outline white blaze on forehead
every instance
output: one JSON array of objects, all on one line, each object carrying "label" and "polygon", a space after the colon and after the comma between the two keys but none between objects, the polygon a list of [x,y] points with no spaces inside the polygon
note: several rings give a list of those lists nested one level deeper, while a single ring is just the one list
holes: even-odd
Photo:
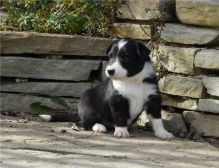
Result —
[{"label": "white blaze on forehead", "polygon": [[128,42],[123,39],[118,42],[118,46],[119,50],[124,46],[126,46],[124,45]]}]

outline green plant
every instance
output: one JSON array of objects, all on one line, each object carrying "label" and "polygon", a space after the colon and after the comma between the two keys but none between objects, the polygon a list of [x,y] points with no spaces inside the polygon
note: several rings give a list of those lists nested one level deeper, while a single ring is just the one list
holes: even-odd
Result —
[{"label": "green plant", "polygon": [[62,108],[62,110],[60,109],[55,109],[51,107],[45,105],[41,102],[33,102],[30,106],[30,107],[34,113],[39,115],[40,114],[52,114],[61,112],[65,112],[67,113],[72,111],[72,110],[69,106],[62,98],[57,96],[54,96],[50,98],[51,102],[53,102],[57,107],[57,105]]},{"label": "green plant", "polygon": [[17,0],[6,1],[3,2],[7,9],[8,7],[8,18],[5,23],[4,22],[0,30],[13,30],[13,29],[21,31],[32,31],[52,33],[71,34],[84,34],[92,36],[99,36],[106,37],[110,36],[109,32],[109,26],[112,22],[116,11],[119,6],[119,0],[21,0],[23,1]]}]

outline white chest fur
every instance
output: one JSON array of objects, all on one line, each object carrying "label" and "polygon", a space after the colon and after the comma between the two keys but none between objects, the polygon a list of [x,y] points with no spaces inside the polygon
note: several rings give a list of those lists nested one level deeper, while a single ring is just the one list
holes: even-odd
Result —
[{"label": "white chest fur", "polygon": [[130,119],[128,120],[128,124],[129,124],[142,112],[144,104],[148,100],[148,96],[151,94],[157,94],[156,85],[151,84],[143,83],[143,81],[129,81],[125,80],[123,81],[117,80],[113,80],[113,84],[114,88],[115,89],[122,95],[129,100],[129,107]]}]

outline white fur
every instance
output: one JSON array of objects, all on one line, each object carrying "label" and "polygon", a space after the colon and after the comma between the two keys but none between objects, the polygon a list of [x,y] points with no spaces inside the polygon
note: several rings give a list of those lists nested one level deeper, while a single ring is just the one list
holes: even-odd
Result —
[{"label": "white fur", "polygon": [[156,136],[159,138],[164,139],[170,139],[174,138],[174,135],[169,132],[164,128],[163,124],[162,119],[156,119],[154,118],[150,115],[148,116],[150,121],[151,121],[152,125],[155,135]]},{"label": "white fur", "polygon": [[119,127],[115,126],[114,136],[117,137],[121,137],[126,138],[124,137],[129,137],[129,133],[127,127]]},{"label": "white fur", "polygon": [[92,127],[92,129],[93,131],[99,133],[103,133],[107,132],[107,130],[105,126],[101,124],[97,123]]},{"label": "white fur", "polygon": [[121,94],[129,100],[130,108],[130,117],[132,117],[128,120],[128,124],[129,124],[143,111],[143,107],[144,103],[148,100],[148,96],[152,94],[157,94],[157,92],[156,85],[153,84],[143,83],[143,79],[154,73],[153,67],[152,64],[147,62],[144,67],[142,71],[136,75],[132,77],[127,78],[123,80],[112,80],[114,88]]},{"label": "white fur", "polygon": [[[109,77],[113,79],[122,78],[126,77],[127,75],[127,70],[123,68],[118,59],[117,57],[116,60],[113,64],[107,66],[106,69],[105,73],[107,77]],[[108,73],[108,70],[115,70],[115,74],[112,76],[111,77]]]},{"label": "white fur", "polygon": [[119,50],[124,46],[126,45],[127,41],[126,41],[123,39],[118,42],[118,46]]},{"label": "white fur", "polygon": [[51,121],[52,117],[51,115],[41,114],[43,115],[39,115],[39,117],[41,117],[43,119],[47,121]]}]

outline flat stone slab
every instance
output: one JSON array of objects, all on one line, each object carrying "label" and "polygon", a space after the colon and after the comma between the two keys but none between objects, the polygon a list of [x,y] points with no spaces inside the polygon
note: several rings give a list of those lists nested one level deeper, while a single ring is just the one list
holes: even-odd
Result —
[{"label": "flat stone slab", "polygon": [[159,86],[160,90],[162,93],[166,93],[172,95],[182,96],[194,98],[202,98],[204,93],[204,89],[203,84],[201,79],[197,79],[190,77],[186,77],[173,75],[169,75],[164,77],[159,80]]},{"label": "flat stone slab", "polygon": [[198,100],[196,99],[189,98],[177,96],[170,95],[166,94],[162,94],[162,105],[176,107],[182,109],[193,110],[197,110],[198,104]]},{"label": "flat stone slab", "polygon": [[199,51],[198,51],[195,57],[195,59],[194,63],[195,67],[206,69],[217,70],[219,70],[219,50],[215,49],[203,49]]},{"label": "flat stone slab", "polygon": [[219,18],[218,20],[219,14],[219,1],[215,0],[196,0],[192,1],[184,0],[176,0],[176,14],[179,20],[183,23],[197,25],[202,26],[219,27]]},{"label": "flat stone slab", "polygon": [[161,0],[163,1],[157,0],[127,0],[129,1],[125,1],[125,3],[121,5],[117,12],[117,17],[121,19],[138,20],[159,20],[162,16],[166,15],[166,19],[168,20],[172,20],[174,18],[172,18],[174,11],[175,6],[174,5],[174,0]]},{"label": "flat stone slab", "polygon": [[204,44],[208,45],[211,44],[215,44],[213,45],[219,44],[219,31],[217,30],[206,28],[202,28],[191,26],[180,24],[176,24],[166,23],[164,27],[163,26],[163,30],[161,33],[161,38],[163,42],[167,42],[183,44],[200,45],[204,45]]},{"label": "flat stone slab", "polygon": [[158,49],[153,52],[153,56],[159,58],[159,60],[166,69],[171,72],[185,74],[193,74],[194,72],[194,66],[193,64],[196,52],[200,49],[192,47],[189,48],[183,47],[176,47],[170,46],[160,45]]},{"label": "flat stone slab", "polygon": [[202,80],[205,88],[207,89],[207,91],[210,95],[217,96],[219,97],[219,77],[217,76],[204,76]]},{"label": "flat stone slab", "polygon": [[192,133],[198,134],[204,136],[219,137],[219,116],[216,115],[204,114],[193,111],[184,111],[183,113],[185,120],[189,125],[189,131]]},{"label": "flat stone slab", "polygon": [[79,97],[88,89],[92,88],[92,83],[84,82],[76,83],[56,82],[18,82],[20,83],[12,82],[2,82],[0,90],[6,92],[25,93],[33,94],[37,94],[51,96],[62,96]]},{"label": "flat stone slab", "polygon": [[205,168],[211,167],[216,168],[218,165],[219,154],[218,149],[204,142],[195,142],[178,138],[170,141],[166,141],[155,138],[151,132],[137,130],[131,133],[131,138],[119,139],[113,137],[112,133],[104,134],[98,134],[88,131],[75,131],[70,128],[71,124],[67,123],[61,123],[29,122],[24,122],[13,119],[1,119],[1,159],[0,164],[1,168],[21,167],[24,168],[28,167],[35,168],[44,167],[51,168],[58,167],[67,168],[71,167],[84,168],[90,167],[119,168],[124,167],[131,168],[160,167],[164,167]]},{"label": "flat stone slab", "polygon": [[151,39],[151,26],[149,25],[142,25],[130,23],[114,23],[112,27],[112,30],[115,37],[124,38],[131,38],[136,39],[147,40]]},{"label": "flat stone slab", "polygon": [[6,56],[2,56],[1,59],[1,76],[8,77],[32,78],[37,79],[43,79],[60,80],[81,81],[85,81],[89,80],[91,72],[91,71],[96,70],[97,71],[101,63],[100,61],[92,60],[78,60],[80,59],[64,60],[45,59],[37,58],[24,57]]},{"label": "flat stone slab", "polygon": [[105,56],[106,50],[113,40],[106,38],[97,38],[81,36],[62,35],[58,34],[41,33],[31,32],[18,32],[0,31],[1,41],[1,53],[4,54],[50,54],[67,55],[72,56],[76,55],[83,56]]},{"label": "flat stone slab", "polygon": [[210,112],[219,114],[219,100],[211,99],[199,99],[198,108],[200,111]]}]

